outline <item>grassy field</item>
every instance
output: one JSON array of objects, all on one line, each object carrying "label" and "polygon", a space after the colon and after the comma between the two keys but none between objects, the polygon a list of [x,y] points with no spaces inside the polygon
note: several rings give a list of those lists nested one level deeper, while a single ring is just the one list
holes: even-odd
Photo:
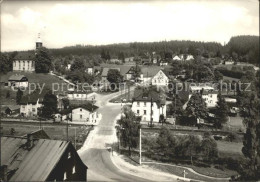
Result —
[{"label": "grassy field", "polygon": [[[10,132],[11,128],[15,128],[15,132],[14,136],[23,136],[27,134],[40,129],[39,125],[34,125],[14,124],[16,125],[10,124],[1,124],[2,128],[3,135],[10,135]],[[76,132],[77,149],[81,147],[87,136],[92,127],[74,126],[70,126],[68,132],[68,140],[72,142],[73,146],[75,142],[75,130]],[[57,126],[53,125],[43,125],[44,130],[51,139],[58,140],[67,140],[67,126],[65,125],[61,125]]]}]

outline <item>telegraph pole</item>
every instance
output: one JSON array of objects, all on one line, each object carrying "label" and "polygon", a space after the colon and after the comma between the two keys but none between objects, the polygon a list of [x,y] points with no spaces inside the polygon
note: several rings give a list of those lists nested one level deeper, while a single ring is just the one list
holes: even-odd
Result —
[{"label": "telegraph pole", "polygon": [[141,138],[141,128],[138,130],[140,130],[139,133],[139,156],[140,154],[139,159],[139,163],[141,166],[142,162],[141,164],[142,151]]},{"label": "telegraph pole", "polygon": [[75,150],[76,148],[76,143],[77,145],[76,140],[76,126],[75,129]]}]

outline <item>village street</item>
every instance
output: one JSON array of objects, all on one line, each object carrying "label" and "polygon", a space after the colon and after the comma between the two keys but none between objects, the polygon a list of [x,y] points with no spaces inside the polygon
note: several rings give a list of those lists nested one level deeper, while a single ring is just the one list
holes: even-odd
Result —
[{"label": "village street", "polygon": [[107,102],[112,98],[120,94],[121,93],[115,93],[107,95],[102,95],[96,94],[96,101],[97,99],[96,105],[100,107],[99,111],[102,115],[102,119],[99,124],[91,133],[87,139],[82,149],[78,151],[80,156],[83,161],[88,167],[88,181],[143,181],[143,179],[138,177],[133,176],[122,172],[115,166],[111,160],[110,155],[111,155],[107,148],[112,144],[115,139],[114,134],[115,130],[114,129],[114,122],[116,117],[120,112],[121,107],[120,104],[112,104]]},{"label": "village street", "polygon": [[[158,173],[152,170],[146,170],[138,169],[141,167],[137,167],[130,169],[129,165],[125,170],[119,169],[112,159],[116,159],[110,155],[112,155],[108,148],[110,148],[112,143],[116,141],[115,124],[116,118],[120,115],[121,104],[114,104],[107,102],[112,98],[121,94],[119,93],[113,93],[115,94],[103,95],[98,94],[95,96],[97,101],[96,105],[100,107],[99,111],[102,115],[102,119],[100,122],[90,134],[85,142],[83,146],[78,152],[80,156],[83,161],[88,167],[88,181],[153,181],[164,180],[177,181],[177,176],[171,175],[166,175],[159,172]],[[142,176],[142,178],[137,176]],[[139,175],[136,174],[139,173]]]}]

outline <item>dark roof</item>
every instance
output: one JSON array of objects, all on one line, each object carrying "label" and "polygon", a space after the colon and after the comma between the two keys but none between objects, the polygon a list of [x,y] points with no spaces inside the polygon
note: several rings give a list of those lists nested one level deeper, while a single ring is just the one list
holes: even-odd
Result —
[{"label": "dark roof", "polygon": [[98,109],[99,107],[89,102],[88,102],[85,104],[72,107],[72,109],[81,108],[83,108],[89,111],[94,111]]},{"label": "dark roof", "polygon": [[152,77],[156,75],[161,69],[161,67],[157,66],[145,66],[141,67],[141,72],[143,75],[143,77]]},{"label": "dark roof", "polygon": [[26,79],[23,79],[28,81],[28,80],[24,75],[20,75],[16,74],[15,75],[11,75],[8,80],[11,81],[19,81],[24,78]]},{"label": "dark roof", "polygon": [[33,60],[35,56],[35,54],[31,52],[19,52],[14,58],[14,60]]},{"label": "dark roof", "polygon": [[10,175],[13,171],[15,173],[11,176],[9,180],[12,181],[45,181],[48,177],[54,168],[69,145],[69,142],[65,141],[54,140],[44,139],[33,139],[33,146],[29,151],[26,146],[27,140],[26,138],[18,137],[1,137],[1,165],[7,165],[7,171]]},{"label": "dark roof", "polygon": [[158,106],[159,106],[163,104],[165,104],[165,98],[161,95],[160,94],[160,93],[153,89],[143,88],[137,88],[136,90],[135,88],[134,94],[133,101],[140,101],[151,102],[151,100],[154,102],[156,102]]}]

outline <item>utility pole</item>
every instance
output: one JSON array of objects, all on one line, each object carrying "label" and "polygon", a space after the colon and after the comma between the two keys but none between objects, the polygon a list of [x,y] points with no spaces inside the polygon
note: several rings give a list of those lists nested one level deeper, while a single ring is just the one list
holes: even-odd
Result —
[{"label": "utility pole", "polygon": [[67,141],[69,141],[68,138],[68,131],[69,133],[68,129],[69,131],[68,124],[68,117],[67,119]]},{"label": "utility pole", "polygon": [[138,130],[140,130],[139,133],[139,154],[140,152],[139,161],[140,166],[142,163],[141,164],[142,151],[141,138],[141,128]]},{"label": "utility pole", "polygon": [[153,99],[151,97],[151,105],[150,118],[150,127],[152,127],[153,123],[153,116],[152,118],[153,112],[152,108],[153,106]]},{"label": "utility pole", "polygon": [[76,140],[76,126],[75,129],[75,150],[76,148],[76,143],[77,145]]}]

